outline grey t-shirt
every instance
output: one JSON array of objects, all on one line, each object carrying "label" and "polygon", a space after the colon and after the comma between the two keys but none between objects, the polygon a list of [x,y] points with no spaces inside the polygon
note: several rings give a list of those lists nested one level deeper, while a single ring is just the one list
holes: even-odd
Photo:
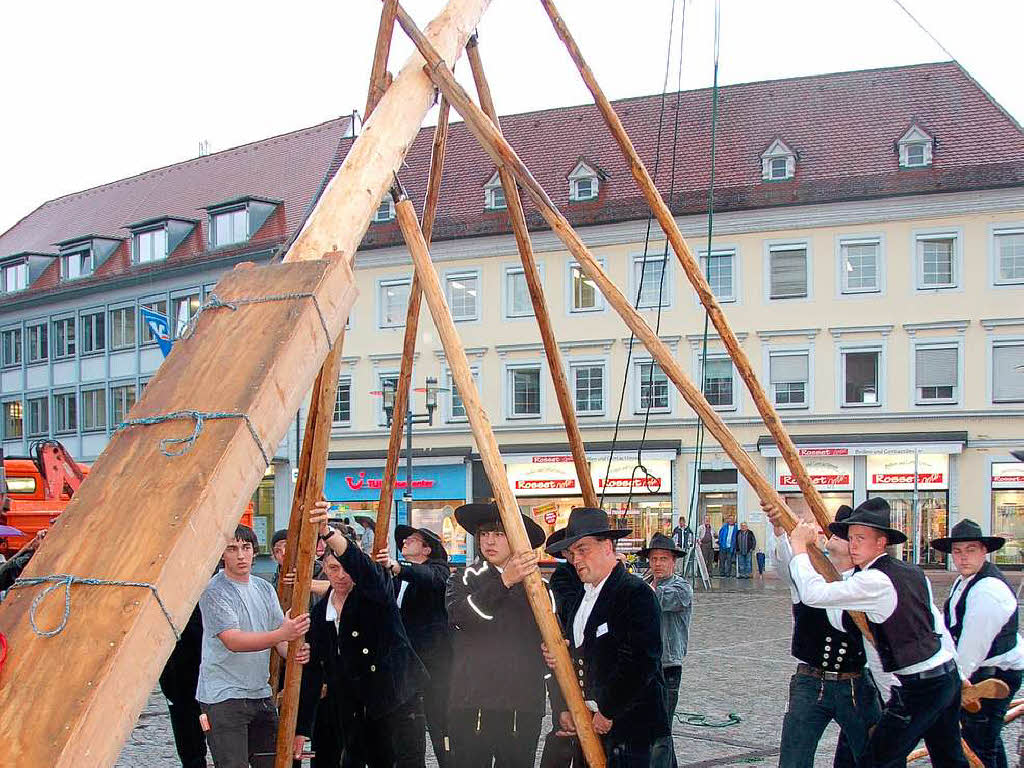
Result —
[{"label": "grey t-shirt", "polygon": [[284,619],[274,588],[264,579],[252,575],[247,584],[232,581],[221,571],[212,578],[200,599],[203,625],[202,657],[196,697],[201,703],[212,704],[231,699],[259,699],[271,696],[269,682],[269,662],[271,650],[252,652],[232,652],[226,648],[217,635],[228,629],[238,629],[245,632],[267,632],[277,629]]}]

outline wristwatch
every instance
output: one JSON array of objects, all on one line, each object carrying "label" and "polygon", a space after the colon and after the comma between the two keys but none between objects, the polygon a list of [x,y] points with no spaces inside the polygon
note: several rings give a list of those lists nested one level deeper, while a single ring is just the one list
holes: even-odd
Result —
[{"label": "wristwatch", "polygon": [[331,537],[336,534],[336,529],[330,528],[327,534],[320,534],[320,540],[325,541]]}]

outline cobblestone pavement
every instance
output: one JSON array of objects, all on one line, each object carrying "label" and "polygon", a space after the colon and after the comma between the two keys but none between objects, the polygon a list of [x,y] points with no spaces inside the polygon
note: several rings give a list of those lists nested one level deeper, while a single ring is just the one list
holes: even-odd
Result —
[{"label": "cobblestone pavement", "polygon": [[[722,728],[696,727],[675,722],[673,730],[679,765],[688,767],[753,765],[776,768],[782,719],[786,706],[789,678],[796,664],[789,655],[791,622],[788,591],[773,577],[759,581],[716,580],[710,593],[698,587],[688,655],[684,666],[678,713],[690,712],[704,714],[713,722],[725,720],[731,711],[743,718],[738,725]],[[151,698],[117,763],[118,768],[178,768],[165,703],[157,691]],[[837,731],[833,723],[826,732],[820,747],[816,768],[831,766]],[[945,599],[951,579],[948,574],[935,574],[932,579],[937,599]],[[1003,732],[1011,755],[1011,765],[1017,764],[1012,755],[1022,728],[1014,723]],[[913,764],[922,768],[930,764],[926,760]]]}]

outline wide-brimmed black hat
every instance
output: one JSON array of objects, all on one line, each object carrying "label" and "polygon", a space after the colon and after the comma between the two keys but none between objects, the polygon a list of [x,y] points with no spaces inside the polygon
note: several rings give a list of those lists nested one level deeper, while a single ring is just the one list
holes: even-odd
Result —
[{"label": "wide-brimmed black hat", "polygon": [[605,536],[609,538],[616,539],[629,535],[632,531],[625,529],[616,529],[611,527],[607,513],[603,509],[595,508],[579,507],[572,508],[563,538],[547,548],[547,552],[553,555],[568,548],[577,541],[587,536]]},{"label": "wide-brimmed black hat", "polygon": [[876,529],[886,533],[887,541],[889,545],[905,543],[907,539],[906,535],[900,531],[890,526],[890,506],[884,498],[876,497],[867,500],[856,508],[845,520],[834,522],[829,525],[829,531],[843,539],[848,541],[848,530],[851,525],[859,525]]},{"label": "wide-brimmed black hat", "polygon": [[835,522],[845,522],[853,512],[853,510],[850,506],[843,504],[838,507],[835,514],[834,519]]},{"label": "wide-brimmed black hat", "polygon": [[672,538],[661,533],[655,533],[652,537],[648,546],[639,550],[638,554],[644,558],[648,558],[651,551],[656,549],[669,551],[676,556],[684,556],[685,552],[676,546]]},{"label": "wide-brimmed black hat", "polygon": [[375,528],[376,520],[375,516],[355,514],[351,516],[355,522],[364,527],[370,526],[368,527]]},{"label": "wide-brimmed black hat", "polygon": [[[479,526],[486,523],[500,522],[500,514],[496,503],[469,503],[456,508],[454,514],[457,521],[470,535],[476,535]],[[521,512],[522,520],[528,536],[531,548],[537,548],[545,542],[545,534],[543,528],[529,517]]]},{"label": "wide-brimmed black hat", "polygon": [[930,543],[932,548],[947,554],[951,553],[952,545],[958,542],[978,541],[983,544],[988,552],[993,552],[1003,547],[1007,541],[1002,537],[992,536],[985,536],[977,523],[969,519],[965,519],[954,525],[949,536],[933,539]]},{"label": "wide-brimmed black hat", "polygon": [[414,534],[418,534],[431,549],[431,558],[448,560],[448,555],[438,535],[433,531],[427,528],[416,528],[405,524],[396,526],[394,536],[397,549],[400,553],[405,539]]},{"label": "wide-brimmed black hat", "polygon": [[566,528],[561,528],[554,531],[545,541],[545,551],[548,552],[557,559],[562,560],[566,560],[567,559],[564,552],[560,551],[556,552],[550,552],[550,547],[565,538]]}]

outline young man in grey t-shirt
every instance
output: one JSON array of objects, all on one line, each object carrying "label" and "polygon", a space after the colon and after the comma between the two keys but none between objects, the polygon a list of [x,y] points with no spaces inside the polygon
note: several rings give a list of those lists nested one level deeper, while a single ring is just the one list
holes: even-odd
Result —
[{"label": "young man in grey t-shirt", "polygon": [[[224,569],[212,578],[199,599],[203,620],[202,658],[196,697],[207,720],[207,740],[216,768],[269,768],[273,767],[278,717],[268,681],[271,647],[286,658],[288,642],[303,636],[310,626],[307,613],[291,618],[283,616],[274,588],[264,579],[250,576],[258,541],[253,530],[240,524],[225,549],[223,557]],[[299,655],[300,664],[308,661],[309,651],[306,645]]]}]

